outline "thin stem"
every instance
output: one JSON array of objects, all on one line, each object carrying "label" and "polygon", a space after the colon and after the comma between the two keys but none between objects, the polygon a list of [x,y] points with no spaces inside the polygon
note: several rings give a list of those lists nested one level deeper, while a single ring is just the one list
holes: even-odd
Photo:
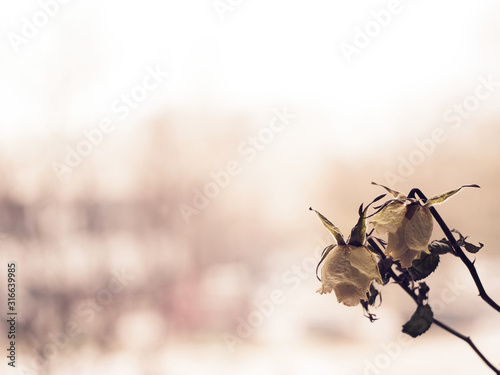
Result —
[{"label": "thin stem", "polygon": [[478,348],[475,345],[470,338],[462,334],[450,327],[445,324],[434,318],[432,322],[448,332],[464,341],[469,345],[490,369],[492,369],[496,374],[500,374],[500,370],[497,369],[492,363],[488,361]]},{"label": "thin stem", "polygon": [[[433,323],[440,327],[451,334],[459,338],[467,343],[474,350],[487,366],[495,372],[495,374],[500,375],[500,371],[489,361],[486,358],[481,352],[475,345],[470,338],[462,334],[438,320],[433,317]],[[415,293],[403,280],[399,275],[397,275],[391,267],[388,271],[389,274],[400,286],[414,301],[417,305],[421,304],[418,297]],[[372,237],[368,237],[368,242],[372,247],[382,259],[386,259],[384,252],[380,248],[377,242]]]},{"label": "thin stem", "polygon": [[[407,294],[418,304],[418,298],[411,288],[403,282],[399,275],[397,275],[391,267],[388,271],[390,277],[394,279]],[[368,241],[372,247],[382,259],[386,259],[386,256],[372,237],[371,236],[368,240]]]},{"label": "thin stem", "polygon": [[[448,240],[451,244],[456,253],[468,269],[476,285],[479,292],[480,297],[488,304],[497,311],[500,312],[500,306],[486,293],[476,269],[473,262],[471,262],[460,246],[458,244],[455,238],[450,230],[435,208],[430,206],[430,211],[433,216],[443,231]],[[409,197],[417,194],[422,200],[427,200],[427,197],[418,189],[412,189],[410,192]]]}]

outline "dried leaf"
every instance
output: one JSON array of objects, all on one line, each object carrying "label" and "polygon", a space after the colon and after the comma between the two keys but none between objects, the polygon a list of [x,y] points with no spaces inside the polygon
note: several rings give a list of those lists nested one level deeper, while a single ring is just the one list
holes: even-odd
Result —
[{"label": "dried leaf", "polygon": [[410,320],[403,326],[403,332],[415,338],[426,332],[432,324],[433,320],[433,313],[431,307],[428,305],[420,305],[412,316]]}]

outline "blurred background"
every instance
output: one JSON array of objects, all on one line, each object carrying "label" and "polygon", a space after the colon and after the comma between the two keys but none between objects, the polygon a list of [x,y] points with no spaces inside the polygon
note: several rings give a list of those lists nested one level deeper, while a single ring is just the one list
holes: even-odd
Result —
[{"label": "blurred background", "polygon": [[[492,373],[466,344],[437,327],[412,342],[400,332],[414,310],[414,303],[394,284],[382,288],[383,304],[374,311],[380,320],[370,324],[359,307],[350,308],[337,303],[334,295],[316,295],[319,283],[314,274],[321,250],[333,240],[308,207],[317,208],[348,235],[357,218],[357,208],[383,192],[372,180],[406,193],[417,186],[430,196],[467,184],[478,183],[482,189],[466,189],[438,208],[448,225],[484,245],[475,262],[489,296],[500,301],[499,255],[495,237],[498,224],[500,173],[500,66],[498,2],[432,1],[202,1],[26,1],[0,4],[0,176],[0,244],[2,303],[6,305],[6,264],[17,261],[18,295],[17,369],[0,364],[8,374],[233,374],[308,374],[318,371],[334,374],[420,374],[423,368],[432,373],[485,374]],[[430,300],[437,317],[472,338],[490,361],[500,366],[500,316],[479,298],[472,279],[458,259],[443,256],[438,273],[429,276]],[[433,238],[444,237],[436,225]],[[7,346],[6,332],[0,341]]]}]

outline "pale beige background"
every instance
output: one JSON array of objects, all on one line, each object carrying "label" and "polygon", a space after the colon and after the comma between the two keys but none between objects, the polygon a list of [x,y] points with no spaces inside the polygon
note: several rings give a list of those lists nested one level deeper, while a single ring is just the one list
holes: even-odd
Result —
[{"label": "pale beige background", "polygon": [[[371,324],[358,308],[341,307],[332,296],[319,296],[313,268],[318,252],[332,240],[308,207],[319,209],[347,234],[356,221],[357,208],[382,192],[369,183],[374,180],[405,192],[418,186],[429,196],[472,182],[483,188],[465,190],[438,209],[448,223],[484,246],[475,263],[490,295],[500,301],[499,255],[496,242],[498,220],[500,87],[480,88],[481,100],[473,98],[484,80],[500,81],[498,2],[400,1],[400,10],[349,64],[339,45],[353,42],[357,28],[363,29],[389,2],[224,1],[230,9],[220,18],[211,1],[122,2],[110,0],[65,3],[16,51],[9,39],[42,9],[37,1],[1,4],[0,110],[0,256],[2,267],[14,259],[18,264],[19,325],[18,362],[29,374],[308,374],[313,373],[354,374],[491,373],[467,345],[436,327],[404,348],[400,331],[415,306],[396,285],[383,288],[383,305],[375,311],[381,320]],[[473,338],[488,358],[500,365],[500,316],[482,302],[463,264],[450,256],[443,258],[438,273],[428,278],[432,301],[441,308],[438,317]],[[54,171],[54,163],[65,163],[69,148],[75,150],[86,139],[84,134],[109,118],[114,126],[61,181]],[[185,220],[179,208],[192,204],[196,189],[205,190],[230,163],[233,174],[197,214]],[[477,106],[457,123],[445,116],[454,105],[466,101]],[[121,117],[115,106],[133,91],[146,97]],[[254,329],[231,346],[227,341],[249,317],[257,317]],[[293,117],[275,132],[264,130],[284,107]],[[151,69],[170,73],[156,82],[147,77]],[[251,149],[249,137],[259,136],[270,142]],[[53,357],[35,372],[40,353]],[[123,271],[132,278],[119,285],[115,276]],[[261,319],[255,304],[268,306],[268,315]],[[68,325],[79,332],[69,338]],[[426,144],[425,155],[417,144]],[[437,228],[433,238],[443,237]]]}]

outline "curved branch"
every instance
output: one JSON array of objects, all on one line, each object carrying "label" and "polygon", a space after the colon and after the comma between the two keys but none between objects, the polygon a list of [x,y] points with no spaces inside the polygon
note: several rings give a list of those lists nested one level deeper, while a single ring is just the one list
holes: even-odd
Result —
[{"label": "curved branch", "polygon": [[457,331],[434,318],[432,322],[448,332],[464,341],[469,345],[490,369],[492,369],[496,374],[500,374],[500,370],[497,369],[494,365],[489,362],[481,352],[475,345],[470,338],[462,334]]},{"label": "curved branch", "polygon": [[[462,334],[438,320],[433,317],[433,323],[455,336],[466,342],[471,347],[487,366],[495,372],[495,374],[500,375],[500,370],[498,369],[489,361],[486,358],[482,353],[475,345],[470,338]],[[417,305],[422,304],[419,301],[418,297],[412,289],[408,285],[404,283],[402,278],[394,272],[393,268],[389,268],[388,273],[409,296],[414,300]],[[380,248],[377,242],[371,237],[367,239],[369,243],[375,251],[381,258],[381,259],[385,259],[386,257],[384,253]]]},{"label": "curved branch", "polygon": [[[456,253],[468,269],[477,287],[479,294],[484,301],[493,308],[500,313],[500,306],[486,293],[476,269],[473,263],[469,259],[462,249],[458,244],[455,238],[446,224],[437,211],[434,207],[429,207],[431,213],[443,231],[448,240],[451,244]],[[418,189],[412,189],[409,194],[409,197],[413,197],[416,193],[422,200],[427,200],[427,197]]]}]

